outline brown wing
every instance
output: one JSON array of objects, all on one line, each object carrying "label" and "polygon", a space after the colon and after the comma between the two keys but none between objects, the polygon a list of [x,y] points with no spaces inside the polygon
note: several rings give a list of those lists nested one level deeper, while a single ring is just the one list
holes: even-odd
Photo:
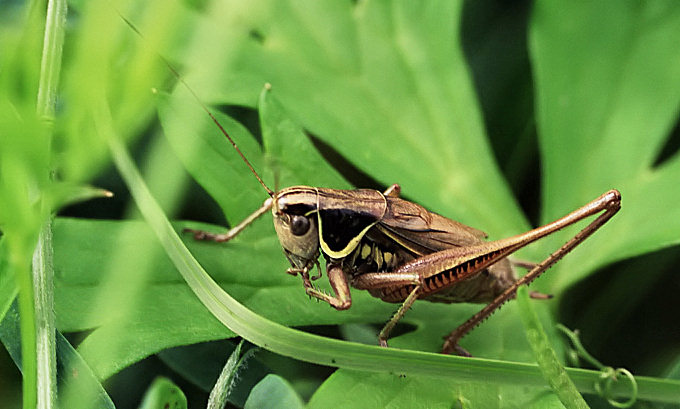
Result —
[{"label": "brown wing", "polygon": [[[428,211],[421,206],[403,199],[387,197],[388,204],[386,214],[376,227],[383,233],[413,253],[423,255],[449,248],[479,244],[487,237],[486,233],[479,230]],[[488,303],[501,293],[516,280],[513,270],[508,259],[503,259],[486,269],[487,274],[478,274],[455,284],[423,295],[426,300],[433,302],[455,303],[459,302]],[[412,288],[407,286],[400,295],[401,288],[396,290],[394,300],[379,291],[373,291],[374,295],[391,302],[402,302],[410,292]]]},{"label": "brown wing", "polygon": [[419,205],[399,198],[387,197],[387,209],[384,216],[377,226],[382,232],[403,246],[417,254],[423,255],[448,248],[472,245],[480,243],[487,237],[486,233],[431,212]]}]

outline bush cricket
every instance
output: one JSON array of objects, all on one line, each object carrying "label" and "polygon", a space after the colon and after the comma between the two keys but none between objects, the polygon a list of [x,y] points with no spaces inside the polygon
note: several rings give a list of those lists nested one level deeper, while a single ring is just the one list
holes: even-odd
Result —
[{"label": "bush cricket", "polygon": [[[617,189],[610,190],[590,202],[553,222],[513,237],[486,242],[486,233],[432,212],[417,204],[400,198],[400,185],[394,184],[383,192],[370,189],[342,190],[318,187],[292,186],[275,192],[268,187],[222,125],[168,60],[159,55],[172,74],[188,91],[230,143],[268,195],[262,206],[225,234],[215,234],[201,230],[185,229],[198,240],[229,241],[267,211],[271,211],[276,232],[283,251],[292,266],[286,272],[294,276],[300,274],[306,294],[325,302],[337,310],[348,310],[352,304],[350,287],[368,291],[373,296],[387,302],[402,304],[380,332],[378,338],[380,345],[386,347],[390,332],[417,299],[445,303],[486,303],[483,308],[445,337],[441,353],[470,356],[468,352],[457,344],[460,339],[489,316],[505,302],[514,297],[519,286],[530,283],[596,231],[620,210],[621,195]],[[595,214],[600,215],[539,264],[511,262],[507,256],[537,240]],[[326,261],[326,271],[333,293],[329,295],[313,286],[312,281],[322,277],[319,259],[323,255]],[[530,269],[525,275],[517,279],[512,264]],[[127,19],[121,15],[126,24],[141,37],[139,30]],[[550,298],[549,295],[531,292],[531,298]],[[309,276],[315,265],[319,274]]]},{"label": "bush cricket", "polygon": [[[505,302],[514,297],[518,287],[531,282],[602,226],[620,209],[621,194],[616,190],[609,191],[578,209],[551,223],[506,239],[487,241],[484,232],[429,211],[420,205],[400,198],[400,187],[396,183],[383,192],[369,189],[343,190],[304,186],[293,186],[274,192],[266,185],[236,144],[205,105],[198,100],[269,195],[262,206],[225,234],[215,234],[198,230],[186,229],[195,239],[227,242],[236,236],[251,223],[266,212],[271,211],[276,232],[284,253],[292,266],[286,272],[294,276],[300,275],[306,294],[325,302],[337,310],[346,310],[352,306],[350,287],[368,291],[373,296],[387,302],[401,304],[397,311],[385,325],[378,336],[380,345],[386,347],[390,332],[417,299],[446,303],[486,303],[485,307],[446,336],[441,352],[469,355],[458,343],[461,338],[490,315]],[[556,251],[538,264],[516,263],[530,270],[518,280],[508,256],[528,244],[597,213],[601,214]],[[333,293],[329,294],[317,289],[312,282],[322,276],[319,259],[322,255],[326,261],[326,271]],[[547,298],[551,296],[532,292],[532,298]],[[316,265],[318,274],[309,275]]]}]

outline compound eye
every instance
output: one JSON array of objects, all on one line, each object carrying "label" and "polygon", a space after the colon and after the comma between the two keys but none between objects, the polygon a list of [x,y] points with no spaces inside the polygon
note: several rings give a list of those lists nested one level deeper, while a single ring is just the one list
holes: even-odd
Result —
[{"label": "compound eye", "polygon": [[310,227],[310,221],[307,217],[299,215],[294,215],[291,220],[290,229],[293,235],[297,236],[301,236],[305,234],[309,231]]}]

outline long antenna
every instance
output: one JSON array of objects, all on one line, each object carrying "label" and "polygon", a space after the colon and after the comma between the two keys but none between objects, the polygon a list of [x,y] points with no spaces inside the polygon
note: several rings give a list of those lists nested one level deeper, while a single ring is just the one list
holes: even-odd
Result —
[{"label": "long antenna", "polygon": [[[239,155],[246,164],[270,197],[274,196],[275,192],[270,189],[264,182],[254,168],[222,125],[213,114],[207,106],[187,83],[179,73],[165,57],[156,51],[158,56],[177,79],[191,94],[202,109],[206,112],[222,133],[228,140]],[[124,22],[143,40],[145,39],[141,32],[137,29],[135,25],[117,10],[116,11]]]}]

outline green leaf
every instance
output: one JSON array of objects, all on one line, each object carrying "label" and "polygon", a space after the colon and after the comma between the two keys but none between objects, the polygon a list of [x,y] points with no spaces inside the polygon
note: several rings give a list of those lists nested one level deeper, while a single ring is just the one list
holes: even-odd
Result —
[{"label": "green leaf", "polygon": [[[258,109],[264,148],[266,153],[265,157],[269,165],[269,171],[273,172],[273,179],[280,183],[285,187],[294,185],[325,186],[337,188],[347,188],[351,187],[338,172],[321,156],[303,130],[301,126],[293,121],[275,96],[276,90],[272,91],[268,85],[262,90],[258,103]],[[309,169],[315,169],[311,173]]]},{"label": "green leaf", "polygon": [[57,331],[56,340],[56,349],[58,369],[57,378],[62,382],[59,388],[59,407],[80,408],[115,408],[115,405],[101,383],[96,377],[91,369],[81,356],[61,333]]},{"label": "green leaf", "polygon": [[560,407],[559,401],[555,402],[551,397],[548,401],[552,404],[542,406],[537,403],[544,395],[555,396],[544,392],[537,392],[532,388],[519,388],[489,383],[463,382],[457,380],[384,373],[378,374],[343,369],[339,369],[319,388],[308,404],[308,408],[349,407],[386,408],[468,408],[492,409],[497,408]]},{"label": "green leaf", "polygon": [[[402,184],[404,195],[440,213],[488,231],[493,239],[523,231],[528,226],[507,190],[490,155],[458,37],[460,2],[432,2],[422,7],[409,2],[309,3],[304,6],[264,0],[245,6],[237,2],[220,5],[202,20],[190,60],[188,80],[200,96],[215,104],[244,104],[254,107],[263,84],[270,83],[282,105],[299,124],[338,151],[355,166],[386,185],[395,182]],[[680,176],[678,154],[656,168],[652,167],[678,113],[680,63],[674,49],[678,39],[678,6],[670,0],[656,0],[639,7],[635,1],[621,1],[613,12],[602,12],[603,4],[561,6],[539,1],[531,20],[531,49],[536,81],[538,122],[543,160],[543,221],[548,221],[580,206],[613,186],[623,192],[623,211],[606,228],[560,263],[560,271],[547,275],[551,293],[557,293],[603,264],[680,242],[680,213],[666,204],[679,201],[673,184]],[[538,261],[575,233],[572,228],[525,252]],[[319,172],[310,166],[307,173]]]},{"label": "green leaf", "polygon": [[[56,338],[57,377],[60,381],[59,406],[73,408],[116,408],[111,399],[88,365],[63,335],[57,331]],[[16,302],[14,303],[0,323],[0,339],[18,368],[22,371],[22,363],[21,338],[19,330],[19,314]]]},{"label": "green leaf", "polygon": [[55,182],[48,193],[51,197],[53,204],[52,208],[58,209],[70,205],[97,198],[109,198],[113,196],[113,194],[107,190],[87,185],[83,185],[64,182]]},{"label": "green leaf", "polygon": [[561,274],[550,274],[558,290],[573,283],[603,264],[680,243],[680,207],[670,205],[679,201],[680,157],[677,153],[658,166],[654,164],[678,117],[680,102],[680,55],[676,52],[680,39],[680,5],[675,1],[657,0],[643,3],[627,0],[611,4],[600,2],[571,2],[566,5],[539,0],[533,11],[530,35],[530,47],[536,82],[537,115],[543,166],[543,221],[559,216],[613,187],[622,192],[622,211],[604,228],[559,265]]},{"label": "green leaf", "polygon": [[[213,104],[245,104],[254,107],[264,83],[270,83],[278,99],[296,122],[331,146],[354,165],[386,186],[400,182],[403,193],[434,210],[473,225],[482,226],[495,235],[511,234],[525,229],[527,224],[499,173],[484,135],[483,126],[465,62],[458,41],[458,22],[462,2],[438,1],[423,7],[408,1],[385,3],[372,1],[355,4],[348,2],[307,2],[301,4],[265,0],[253,3],[223,2],[202,22],[191,55],[187,81],[201,98]],[[216,39],[230,38],[228,44],[217,44]],[[316,168],[307,167],[306,173],[316,173]]]},{"label": "green leaf", "polygon": [[[448,408],[453,407],[458,399],[456,388],[456,382],[426,377],[414,377],[396,374],[377,374],[347,370],[337,370],[319,389],[309,402],[308,408],[347,407],[355,406],[360,401],[363,407],[372,408],[404,408],[409,407]],[[494,393],[488,393],[484,403],[489,404],[489,408],[497,407],[497,398]]]},{"label": "green leaf", "polygon": [[[210,315],[188,289],[169,260],[161,253],[148,228],[141,222],[123,222],[58,218],[54,223],[56,308],[59,329],[63,331],[93,330],[78,348],[98,376],[104,379],[137,360],[170,347],[234,336]],[[377,300],[365,292],[354,292],[355,305],[348,311],[336,311],[324,304],[312,301],[305,295],[300,282],[284,273],[287,267],[273,230],[266,238],[260,238],[258,230],[271,229],[270,220],[259,220],[260,228],[245,232],[227,245],[198,243],[187,236],[186,245],[224,289],[263,316],[286,325],[327,325],[343,323],[375,323],[381,325],[389,318],[395,307]],[[480,308],[475,305],[451,305],[418,303],[402,322],[416,326],[415,330],[392,340],[393,346],[422,350],[437,351],[441,346],[441,337]],[[515,360],[531,360],[515,308],[509,304],[463,341],[479,357],[503,357]],[[143,289],[135,290],[129,279],[130,272],[147,277]],[[112,248],[128,257],[114,256],[110,263],[102,263],[101,254],[107,254]],[[206,228],[210,225],[178,224],[177,231],[186,226]],[[113,305],[134,307],[134,313],[122,308],[111,309]],[[131,300],[138,291],[142,291],[131,305]],[[115,281],[109,282],[105,277],[116,277]],[[131,257],[140,252],[144,257]],[[121,343],[126,348],[113,348]],[[447,317],[439,321],[431,317]]]},{"label": "green leaf", "polygon": [[[140,222],[91,221],[71,219],[57,219],[54,224],[55,304],[58,328],[63,331],[80,331],[97,328],[79,345],[79,351],[100,378],[104,379],[144,357],[168,347],[227,337],[234,335],[214,319],[191,294],[167,258],[159,249],[148,229]],[[102,254],[109,253],[110,259],[102,259]]]},{"label": "green leaf", "polygon": [[9,267],[8,252],[7,241],[4,237],[0,237],[0,322],[4,318],[17,294],[17,284],[14,276]]},{"label": "green leaf", "polygon": [[[197,182],[218,202],[230,223],[237,223],[260,205],[264,197],[262,188],[226,138],[201,106],[185,88],[178,87],[175,95],[170,97],[161,93],[158,97],[159,112],[166,136],[178,157]],[[220,112],[215,112],[215,116],[256,169],[261,168],[261,151],[254,138],[244,126]]]},{"label": "green leaf", "polygon": [[[210,312],[224,324],[255,344],[284,355],[299,358],[307,361],[346,368],[382,372],[402,372],[429,377],[453,378],[472,381],[486,380],[510,384],[537,385],[534,366],[515,363],[456,357],[352,344],[290,329],[256,314],[228,294],[212,279],[184,245],[146,186],[127,151],[115,133],[106,101],[100,100],[95,110],[98,129],[107,140],[117,168],[130,190],[142,214],[173,263],[192,290]],[[659,400],[671,400],[677,392],[674,388],[674,382],[637,377],[641,397],[653,396]],[[568,372],[584,390],[592,391],[592,378],[598,374],[589,371],[576,371],[572,369]],[[615,384],[613,393],[620,394],[619,388]]]},{"label": "green leaf", "polygon": [[[334,147],[354,165],[386,184],[400,182],[405,195],[436,210],[445,209],[448,216],[460,215],[463,220],[485,220],[484,227],[500,232],[518,232],[526,226],[498,173],[486,143],[461,50],[446,46],[444,41],[432,49],[420,49],[435,37],[457,40],[457,29],[442,22],[456,22],[459,3],[440,3],[425,10],[412,10],[407,3],[396,4],[393,10],[373,2],[353,10],[345,5],[315,4],[293,13],[291,5],[277,6],[276,18],[264,4],[244,10],[237,3],[204,19],[196,42],[202,50],[212,49],[211,54],[190,55],[190,72],[185,78],[201,99],[218,105],[232,102],[259,106],[264,149],[276,174],[285,185],[302,183],[340,188],[348,187],[311,146],[300,125]],[[187,155],[187,168],[222,206],[231,223],[235,212],[245,215],[258,208],[240,195],[260,189],[245,165],[183,87],[177,88],[168,104],[176,111],[161,108],[161,116],[171,141],[181,140],[183,145],[175,147],[180,157]],[[410,311],[403,322],[417,325],[415,331],[393,340],[392,345],[432,351],[440,350],[441,337],[480,308],[475,306],[451,306],[422,304]],[[477,332],[466,339],[477,356],[531,359],[516,316],[507,308],[490,322],[503,326]],[[353,322],[384,323],[394,309],[355,291],[352,310],[339,313],[322,306],[308,308],[303,314],[316,318],[315,324]],[[332,61],[343,61],[344,71],[306,55],[316,40],[291,28],[299,17],[315,27],[311,30],[330,40],[321,46],[324,54],[346,53],[347,29],[361,48]],[[232,121],[227,120],[226,127],[257,169],[260,158],[249,137],[232,130]],[[284,44],[287,50],[305,50],[288,56],[258,44],[253,32],[263,34],[265,43]],[[214,155],[227,162],[212,184],[205,181]],[[188,157],[189,134],[195,135],[201,148],[200,160]],[[408,20],[415,19],[440,32],[429,33],[416,30]],[[251,84],[248,98],[229,87],[233,84]],[[216,38],[234,39],[213,49],[207,45]],[[228,188],[221,182],[233,172],[241,172]],[[201,135],[192,130],[172,131],[183,126],[208,129]],[[182,110],[195,112],[191,119],[179,120]],[[376,55],[392,58],[395,64],[384,64]],[[394,41],[395,32],[404,36],[404,44]],[[286,267],[275,264],[267,270],[283,271]],[[509,336],[503,339],[489,335],[500,332]],[[433,324],[431,316],[448,317]],[[272,91],[260,91],[269,81]],[[465,192],[474,184],[474,195]],[[236,18],[249,24],[232,23]],[[492,210],[492,203],[503,204]],[[353,12],[361,17],[354,22]],[[205,138],[215,141],[204,145]]]},{"label": "green leaf", "polygon": [[154,380],[147,390],[141,405],[140,404],[140,409],[164,409],[168,408],[177,409],[183,409],[187,408],[187,400],[181,389],[175,384],[167,378],[159,377]]},{"label": "green leaf", "polygon": [[260,381],[252,390],[245,404],[244,409],[300,409],[304,407],[302,400],[288,382],[284,379],[277,375],[270,374]]}]

